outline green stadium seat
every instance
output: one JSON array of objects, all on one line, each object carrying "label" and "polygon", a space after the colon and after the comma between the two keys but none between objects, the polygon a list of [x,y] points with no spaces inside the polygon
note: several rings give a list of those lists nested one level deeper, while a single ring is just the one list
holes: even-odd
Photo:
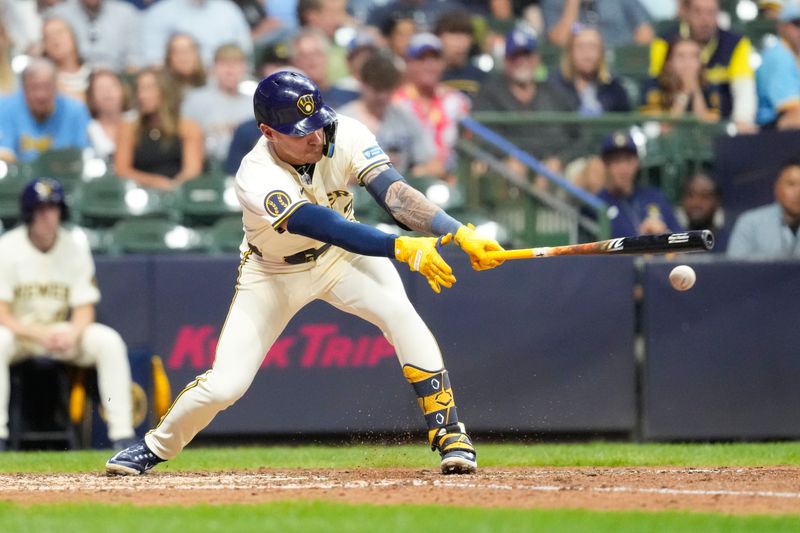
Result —
[{"label": "green stadium seat", "polygon": [[91,228],[80,226],[75,226],[71,224],[68,227],[72,229],[73,233],[82,234],[93,253],[97,253],[104,254],[109,253],[110,249],[111,239],[110,230],[105,228]]},{"label": "green stadium seat", "polygon": [[122,219],[137,217],[149,217],[168,218],[171,214],[171,194],[149,189],[141,188],[132,182],[120,179],[114,176],[107,176],[84,183],[76,192],[73,204],[82,224],[91,227],[110,227]]},{"label": "green stadium seat", "polygon": [[738,23],[733,25],[732,30],[750,39],[754,49],[760,49],[764,44],[764,38],[770,35],[777,35],[777,21],[765,19],[757,19],[743,23]]},{"label": "green stadium seat", "polygon": [[204,232],[205,244],[207,250],[213,253],[229,253],[238,252],[244,234],[243,227],[243,223],[241,215],[228,215],[220,219],[208,229]]},{"label": "green stadium seat", "polygon": [[169,220],[156,218],[132,218],[121,221],[114,225],[110,232],[111,240],[109,244],[110,251],[115,254],[134,253],[157,253],[198,251],[204,249],[204,244],[201,236],[198,232]]},{"label": "green stadium seat", "polygon": [[609,52],[610,64],[610,69],[615,75],[628,78],[640,83],[649,78],[650,49],[649,45],[630,44],[618,46]]},{"label": "green stadium seat", "polygon": [[51,177],[57,179],[69,194],[78,184],[79,186],[83,173],[83,167],[84,163],[82,150],[77,148],[68,148],[59,150],[51,150],[44,152],[35,160],[29,164],[30,172],[32,177]]},{"label": "green stadium seat", "polygon": [[548,72],[559,68],[560,63],[563,50],[560,46],[545,42],[539,42],[538,50],[540,57],[540,61],[543,66],[545,66]]},{"label": "green stadium seat", "polygon": [[184,183],[175,191],[174,206],[178,213],[183,224],[190,226],[209,226],[224,216],[240,212],[240,208],[232,186],[225,177],[214,175],[207,175]]},{"label": "green stadium seat", "polygon": [[11,177],[6,177],[0,180],[0,221],[3,227],[7,230],[14,226],[18,222],[20,214],[19,207],[19,197],[28,180],[23,178]]}]

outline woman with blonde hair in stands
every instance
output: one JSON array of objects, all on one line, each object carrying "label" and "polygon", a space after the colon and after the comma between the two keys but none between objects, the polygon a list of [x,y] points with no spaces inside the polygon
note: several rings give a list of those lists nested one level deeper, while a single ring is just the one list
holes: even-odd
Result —
[{"label": "woman with blonde hair in stands", "polygon": [[11,39],[2,20],[0,20],[0,96],[11,94],[16,89],[17,85],[16,77],[11,67],[12,45]]},{"label": "woman with blonde hair in stands", "polygon": [[176,80],[183,96],[189,89],[205,86],[207,77],[197,42],[190,35],[183,33],[176,33],[169,39],[165,53],[164,69]]},{"label": "woman with blonde hair in stands", "polygon": [[622,85],[610,72],[605,57],[605,46],[600,31],[592,26],[579,24],[574,27],[569,37],[562,55],[560,68],[554,77],[554,83],[568,93],[574,100],[575,110],[585,116],[595,116],[607,112],[626,112],[631,110],[627,93]]},{"label": "woman with blonde hair in stands", "polygon": [[118,137],[114,159],[115,171],[120,178],[132,180],[142,186],[165,190],[171,190],[181,183],[195,178],[202,172],[204,157],[203,134],[198,124],[180,115],[180,98],[172,79],[159,69],[149,68],[139,72],[136,78],[136,104],[138,115],[134,120],[123,122]]},{"label": "woman with blonde hair in stands", "polygon": [[92,119],[89,124],[87,132],[91,145],[97,157],[110,161],[113,157],[116,147],[118,133],[127,113],[131,107],[131,99],[128,89],[116,73],[108,69],[99,69],[92,72],[89,78],[86,100]]},{"label": "woman with blonde hair in stands", "polygon": [[645,85],[644,96],[644,104],[640,110],[644,113],[668,113],[675,116],[693,115],[702,121],[717,122],[721,116],[720,99],[718,94],[709,90],[705,79],[700,46],[696,41],[688,38],[678,38],[669,45],[663,69],[658,78],[651,80]]},{"label": "woman with blonde hair in stands", "polygon": [[43,23],[42,36],[43,56],[49,59],[56,65],[58,90],[63,94],[85,102],[88,80],[91,70],[83,61],[79,52],[77,39],[73,30],[66,21],[56,18],[50,18]]}]

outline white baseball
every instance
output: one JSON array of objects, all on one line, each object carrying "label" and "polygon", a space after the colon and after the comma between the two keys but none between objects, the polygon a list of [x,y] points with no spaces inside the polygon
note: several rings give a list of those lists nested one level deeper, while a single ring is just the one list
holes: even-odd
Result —
[{"label": "white baseball", "polygon": [[674,289],[680,291],[685,291],[691,289],[695,283],[696,279],[696,273],[689,265],[679,265],[672,269],[669,275],[669,281]]}]

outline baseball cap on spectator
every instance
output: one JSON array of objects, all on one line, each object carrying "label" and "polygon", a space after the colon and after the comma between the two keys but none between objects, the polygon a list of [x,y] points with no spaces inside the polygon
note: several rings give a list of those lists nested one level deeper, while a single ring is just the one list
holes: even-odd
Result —
[{"label": "baseball cap on spectator", "polygon": [[601,147],[601,154],[603,158],[606,158],[609,154],[619,152],[627,152],[638,156],[638,149],[636,144],[629,132],[619,130],[611,133],[604,138]]},{"label": "baseball cap on spectator", "polygon": [[419,59],[423,54],[431,52],[441,56],[442,51],[442,45],[440,39],[432,33],[420,33],[413,36],[410,40],[406,50],[406,55],[408,59]]},{"label": "baseball cap on spectator", "polygon": [[257,46],[255,55],[258,59],[258,64],[271,63],[288,63],[290,58],[290,49],[288,43],[282,40],[277,40]]},{"label": "baseball cap on spectator", "polygon": [[370,32],[357,32],[347,45],[347,56],[348,58],[357,52],[363,49],[370,49],[377,50],[379,47],[375,38]]},{"label": "baseball cap on spectator", "polygon": [[531,53],[537,50],[538,44],[536,37],[531,32],[518,28],[511,31],[506,35],[505,48],[505,56],[510,57],[519,53]]},{"label": "baseball cap on spectator", "polygon": [[779,18],[780,22],[792,22],[800,19],[800,1],[794,0],[785,0],[782,5],[782,6]]}]

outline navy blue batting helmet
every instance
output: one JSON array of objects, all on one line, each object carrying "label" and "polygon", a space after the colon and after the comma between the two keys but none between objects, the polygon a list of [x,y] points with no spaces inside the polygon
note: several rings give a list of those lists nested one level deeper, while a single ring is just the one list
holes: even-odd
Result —
[{"label": "navy blue batting helmet", "polygon": [[40,205],[56,205],[60,207],[61,211],[61,221],[68,219],[68,210],[65,199],[65,193],[61,184],[55,178],[44,178],[37,178],[29,182],[24,188],[20,197],[20,205],[21,217],[24,223],[28,224],[32,221],[34,212]]},{"label": "navy blue batting helmet", "polygon": [[336,121],[336,114],[333,109],[324,104],[319,88],[314,82],[301,73],[289,71],[279,71],[260,81],[253,98],[254,112],[257,123],[263,123],[283,134],[294,136],[303,136],[331,125]]}]

